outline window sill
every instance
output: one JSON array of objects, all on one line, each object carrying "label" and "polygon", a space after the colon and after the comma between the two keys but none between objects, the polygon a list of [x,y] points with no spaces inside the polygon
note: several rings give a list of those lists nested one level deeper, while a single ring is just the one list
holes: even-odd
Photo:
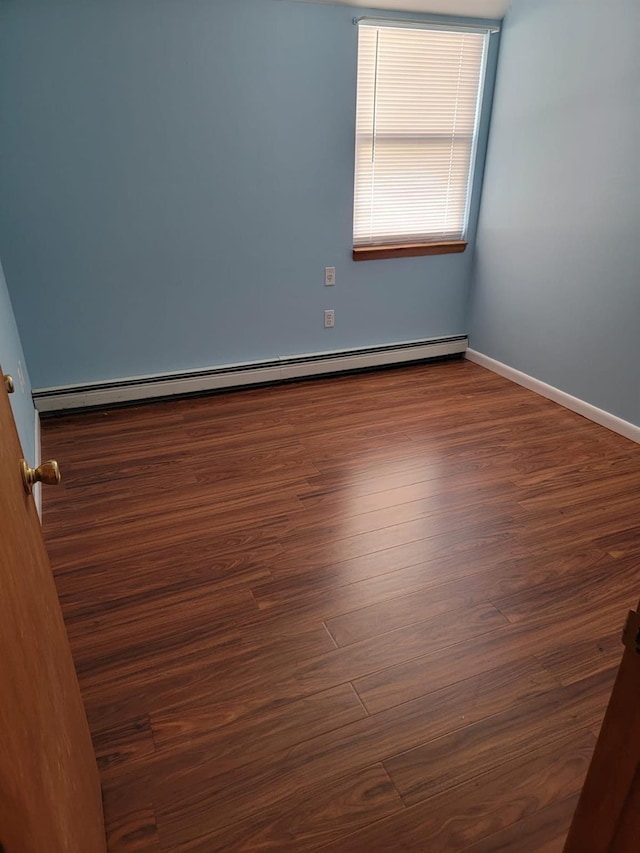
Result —
[{"label": "window sill", "polygon": [[447,241],[439,242],[368,246],[354,247],[352,256],[354,261],[358,261],[395,258],[456,253],[464,252],[467,246],[467,241]]}]

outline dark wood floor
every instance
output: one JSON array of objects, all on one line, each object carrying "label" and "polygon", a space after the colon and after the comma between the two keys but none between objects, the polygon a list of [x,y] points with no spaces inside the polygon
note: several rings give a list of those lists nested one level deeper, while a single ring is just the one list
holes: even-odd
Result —
[{"label": "dark wood floor", "polygon": [[101,770],[110,851],[425,851],[560,851],[621,655],[620,629],[640,590],[640,447],[468,362],[459,361],[55,419],[43,423],[44,451],[60,461],[65,484],[45,495],[46,536]]}]

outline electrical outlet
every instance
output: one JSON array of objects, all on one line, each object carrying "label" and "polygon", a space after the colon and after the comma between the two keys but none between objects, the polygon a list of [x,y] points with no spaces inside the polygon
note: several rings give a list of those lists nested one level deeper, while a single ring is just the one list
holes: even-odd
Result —
[{"label": "electrical outlet", "polygon": [[335,285],[336,281],[336,274],[335,267],[325,267],[325,286],[331,286]]},{"label": "electrical outlet", "polygon": [[324,311],[324,328],[333,328],[335,324],[335,314],[334,309],[328,309]]}]

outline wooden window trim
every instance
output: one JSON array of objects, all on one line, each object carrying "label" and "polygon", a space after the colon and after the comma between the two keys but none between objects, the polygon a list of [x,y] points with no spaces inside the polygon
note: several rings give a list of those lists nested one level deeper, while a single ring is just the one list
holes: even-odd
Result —
[{"label": "wooden window trim", "polygon": [[462,239],[457,241],[450,241],[388,245],[364,246],[354,247],[352,256],[354,261],[377,260],[404,257],[458,253],[464,252],[468,243]]}]

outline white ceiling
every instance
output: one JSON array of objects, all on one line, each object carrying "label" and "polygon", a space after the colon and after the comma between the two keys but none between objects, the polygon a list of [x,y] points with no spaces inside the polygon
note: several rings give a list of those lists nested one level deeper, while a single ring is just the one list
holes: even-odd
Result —
[{"label": "white ceiling", "polygon": [[344,5],[391,10],[460,16],[495,19],[503,18],[511,4],[511,0],[298,0],[298,2],[322,2],[332,4]]}]

